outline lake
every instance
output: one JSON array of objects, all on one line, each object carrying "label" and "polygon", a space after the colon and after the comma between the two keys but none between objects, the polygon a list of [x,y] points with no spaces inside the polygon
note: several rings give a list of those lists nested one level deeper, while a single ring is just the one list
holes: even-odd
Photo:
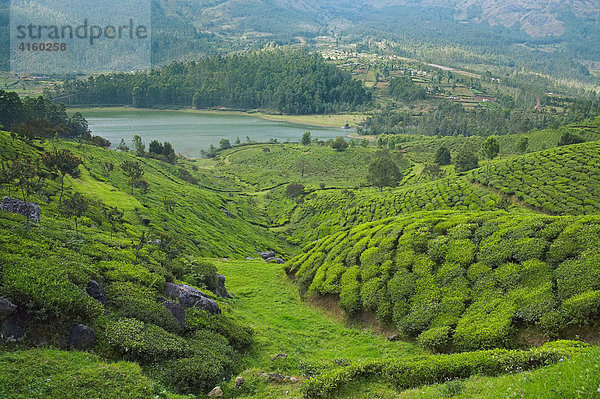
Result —
[{"label": "lake", "polygon": [[110,140],[113,146],[117,146],[123,137],[130,148],[133,136],[139,134],[146,145],[155,139],[161,142],[169,141],[177,153],[190,157],[200,157],[202,149],[207,149],[211,144],[218,147],[220,139],[227,138],[233,145],[238,136],[243,143],[249,137],[251,141],[264,142],[272,138],[282,142],[289,141],[298,141],[306,130],[310,130],[313,138],[326,139],[344,136],[355,131],[339,128],[317,127],[262,119],[248,115],[239,115],[230,113],[159,110],[133,110],[92,109],[80,111],[88,122],[92,133]]}]

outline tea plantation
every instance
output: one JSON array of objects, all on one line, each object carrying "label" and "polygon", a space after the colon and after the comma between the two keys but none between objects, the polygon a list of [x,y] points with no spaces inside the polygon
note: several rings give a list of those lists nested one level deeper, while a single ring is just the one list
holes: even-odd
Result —
[{"label": "tea plantation", "polygon": [[[519,156],[503,138],[500,158],[491,162],[488,176],[485,166],[459,175],[449,165],[437,177],[423,174],[440,142],[455,153],[467,138],[418,138],[389,150],[403,177],[398,187],[377,189],[369,179],[369,165],[383,149],[355,144],[341,152],[322,144],[246,144],[218,152],[214,159],[176,159],[172,164],[163,158],[105,149],[68,140],[31,140],[0,132],[0,178],[2,195],[37,203],[41,214],[39,223],[19,213],[0,211],[0,398],[202,398],[217,386],[229,398],[332,398],[440,396],[491,397],[502,390],[510,397],[544,397],[550,385],[568,375],[555,389],[566,395],[574,389],[591,398],[600,385],[595,342],[600,314],[600,217],[597,205],[599,141],[558,147],[559,131],[531,132],[530,143],[551,148]],[[65,174],[49,158],[59,155],[76,166]],[[258,252],[270,250],[286,264],[267,263]],[[582,128],[592,141],[594,125]],[[291,182],[303,186],[295,192],[288,189]]]},{"label": "tea plantation", "polygon": [[555,148],[502,162],[492,164],[487,180],[485,169],[478,169],[469,176],[473,181],[490,186],[507,195],[513,195],[532,207],[554,214],[564,214],[575,215],[596,214],[600,213],[600,142],[596,141],[587,143]]},{"label": "tea plantation", "polygon": [[382,324],[393,324],[404,337],[414,337],[420,345],[435,351],[468,350],[518,347],[527,337],[518,334],[528,327],[539,330],[549,336],[563,336],[568,328],[586,327],[599,317],[600,283],[597,272],[600,217],[557,217],[501,212],[431,212],[381,220],[336,233],[305,247],[304,253],[285,265],[288,271],[295,274],[299,288],[306,295],[333,295],[339,298],[339,305],[350,316],[356,316],[363,312],[373,312]]}]

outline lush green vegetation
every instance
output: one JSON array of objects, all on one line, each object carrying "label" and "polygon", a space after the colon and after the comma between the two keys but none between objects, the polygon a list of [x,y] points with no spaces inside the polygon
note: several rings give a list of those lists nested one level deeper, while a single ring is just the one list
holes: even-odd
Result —
[{"label": "lush green vegetation", "polygon": [[483,211],[495,210],[501,207],[511,207],[510,203],[503,202],[501,198],[471,185],[460,178],[446,178],[432,182],[413,185],[392,190],[379,191],[374,189],[352,190],[334,190],[318,191],[306,196],[303,201],[291,211],[289,218],[290,241],[300,244],[309,242],[346,228],[357,226],[362,223],[374,221],[393,216],[426,210],[430,211],[444,209]]},{"label": "lush green vegetation", "polygon": [[309,380],[303,388],[306,398],[327,398],[345,385],[358,380],[375,376],[386,379],[400,390],[413,387],[467,377],[471,375],[496,375],[514,370],[523,371],[545,366],[562,360],[580,347],[580,343],[566,341],[562,350],[554,343],[547,349],[543,347],[529,351],[516,351],[500,350],[484,351],[427,357],[410,358],[399,361],[370,361],[346,365],[314,377]]},{"label": "lush green vegetation", "polygon": [[68,105],[130,105],[136,107],[192,106],[198,108],[220,107],[250,109],[264,109],[291,114],[303,114],[326,113],[353,109],[370,102],[370,95],[358,81],[352,79],[350,75],[325,62],[318,54],[311,55],[301,50],[278,49],[233,56],[215,57],[188,63],[174,63],[148,73],[120,74],[108,76],[102,75],[85,80],[68,81],[50,95],[66,99]]},{"label": "lush green vegetation", "polygon": [[600,169],[600,142],[596,141],[583,144],[573,145],[534,153],[507,161],[493,163],[490,169],[489,180],[483,168],[473,172],[470,176],[472,180],[492,187],[507,195],[513,195],[530,206],[554,214],[569,214],[573,215],[596,214],[600,213],[600,205],[598,201],[600,194],[600,177],[598,173]]},{"label": "lush green vegetation", "polygon": [[596,300],[598,287],[595,268],[599,221],[597,217],[551,217],[527,214],[432,212],[381,220],[339,232],[306,246],[303,254],[287,264],[287,270],[294,273],[301,291],[306,294],[339,296],[340,306],[351,317],[364,311],[375,313],[382,324],[393,324],[404,336],[415,337],[422,346],[441,351],[452,349],[468,350],[517,346],[516,333],[525,327],[537,327],[549,336],[558,336],[567,326],[584,326],[595,323],[598,306]]}]

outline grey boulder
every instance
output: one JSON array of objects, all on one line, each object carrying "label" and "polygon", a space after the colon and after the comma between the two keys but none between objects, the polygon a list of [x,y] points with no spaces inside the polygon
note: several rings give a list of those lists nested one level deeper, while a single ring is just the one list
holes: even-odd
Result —
[{"label": "grey boulder", "polygon": [[4,320],[11,316],[16,310],[17,306],[13,304],[9,301],[3,298],[0,298],[0,321]]},{"label": "grey boulder", "polygon": [[225,286],[226,277],[222,275],[218,274],[217,275],[218,281],[218,285],[215,294],[223,298],[231,298]]},{"label": "grey boulder", "polygon": [[31,202],[27,202],[22,200],[9,197],[4,197],[0,204],[0,209],[9,212],[23,215],[39,223],[41,220],[41,211],[40,207],[36,204]]},{"label": "grey boulder", "polygon": [[107,297],[105,292],[100,284],[94,280],[90,280],[86,288],[86,291],[89,296],[95,299],[99,302],[104,305],[107,301]]},{"label": "grey boulder", "polygon": [[80,350],[85,350],[93,348],[96,340],[96,335],[95,331],[91,328],[85,325],[81,324],[77,324],[72,327],[69,335],[68,342],[68,346],[75,349]]},{"label": "grey boulder", "polygon": [[171,298],[178,300],[180,305],[186,308],[194,307],[200,310],[206,311],[212,314],[220,314],[221,311],[217,303],[205,294],[193,287],[183,284],[165,283],[165,295]]},{"label": "grey boulder", "polygon": [[272,251],[266,251],[258,253],[266,260],[270,258],[273,258],[277,255]]},{"label": "grey boulder", "polygon": [[178,322],[183,329],[185,326],[185,319],[186,315],[185,312],[185,308],[181,305],[177,303],[166,300],[162,302],[163,306],[169,311]]}]

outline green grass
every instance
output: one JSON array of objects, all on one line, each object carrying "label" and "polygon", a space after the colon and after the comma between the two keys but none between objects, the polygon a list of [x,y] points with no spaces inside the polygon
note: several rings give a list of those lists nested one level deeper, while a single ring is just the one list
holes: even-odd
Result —
[{"label": "green grass", "polygon": [[[155,390],[150,380],[142,374],[141,368],[137,364],[124,362],[108,363],[89,353],[73,351],[69,352],[52,349],[34,349],[32,350],[0,353],[0,397],[7,399],[26,399],[37,398],[60,399],[78,399],[82,398],[97,399],[117,399],[125,397],[135,399],[153,399]],[[170,397],[175,399],[175,394]]]},{"label": "green grass", "polygon": [[476,376],[465,380],[457,380],[438,385],[428,386],[406,391],[395,397],[402,398],[436,399],[442,397],[493,399],[500,397],[518,399],[523,398],[545,398],[549,399],[570,398],[597,398],[600,394],[600,348],[592,347],[578,355],[542,369],[515,374],[509,374],[498,377],[480,377]]},{"label": "green grass", "polygon": [[[400,357],[421,352],[413,345],[401,342],[390,342],[385,337],[367,329],[355,328],[345,325],[343,319],[333,320],[331,315],[319,307],[303,301],[299,296],[297,288],[289,279],[281,266],[260,261],[229,261],[217,263],[219,272],[227,276],[227,285],[234,296],[233,302],[234,314],[254,328],[256,335],[256,343],[252,353],[246,361],[247,367],[258,368],[267,368],[263,371],[279,371],[289,373],[301,373],[302,363],[316,363],[322,360],[340,358],[349,360]],[[281,363],[270,361],[270,356],[279,353],[288,353],[288,359]]]}]

